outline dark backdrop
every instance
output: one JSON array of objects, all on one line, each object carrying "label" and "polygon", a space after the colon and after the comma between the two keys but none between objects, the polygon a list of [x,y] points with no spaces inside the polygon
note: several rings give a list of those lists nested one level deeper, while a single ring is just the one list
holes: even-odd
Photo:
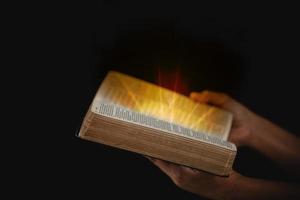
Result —
[{"label": "dark backdrop", "polygon": [[[118,70],[155,83],[157,82],[157,70],[161,68],[165,77],[172,73],[175,69],[179,69],[183,87],[178,90],[187,95],[190,91],[208,89],[226,92],[254,111],[292,132],[299,135],[300,129],[298,123],[299,103],[299,79],[297,71],[299,64],[299,48],[300,44],[298,24],[299,14],[295,6],[271,4],[260,4],[242,3],[244,5],[214,2],[209,3],[200,1],[193,3],[186,1],[98,1],[90,2],[86,1],[74,6],[68,6],[65,10],[71,10],[72,15],[68,16],[68,20],[61,26],[68,29],[70,24],[74,28],[66,34],[60,33],[71,43],[62,47],[58,46],[52,53],[59,53],[65,63],[51,63],[52,66],[57,66],[53,76],[41,76],[49,81],[45,90],[51,94],[44,98],[40,95],[38,100],[49,101],[48,107],[49,117],[39,124],[38,136],[33,141],[38,147],[24,155],[22,162],[25,170],[24,187],[28,184],[33,175],[38,176],[33,181],[37,187],[29,191],[45,191],[43,195],[90,198],[101,199],[158,199],[162,198],[185,199],[197,199],[195,196],[179,189],[158,169],[140,155],[81,140],[74,136],[97,88],[108,70]],[[270,179],[287,180],[291,179],[273,163],[251,149],[240,149],[234,168],[245,175]],[[28,159],[32,153],[46,146],[50,149],[32,159]],[[49,67],[41,70],[45,75],[53,68]],[[42,115],[36,115],[34,119],[38,120]],[[42,63],[52,62],[50,58]]]}]

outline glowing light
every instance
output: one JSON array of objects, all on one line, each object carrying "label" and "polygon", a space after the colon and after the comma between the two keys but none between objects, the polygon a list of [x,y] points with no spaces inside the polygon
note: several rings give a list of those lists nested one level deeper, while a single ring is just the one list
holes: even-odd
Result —
[{"label": "glowing light", "polygon": [[181,76],[179,66],[177,66],[173,72],[168,71],[164,71],[158,68],[157,81],[158,86],[120,73],[113,73],[108,79],[105,89],[106,96],[110,99],[111,102],[131,109],[139,112],[153,116],[157,118],[178,124],[199,131],[207,129],[214,129],[222,132],[222,126],[217,126],[217,121],[222,120],[222,116],[219,111],[216,115],[216,109],[213,107],[195,103],[188,98],[176,92],[187,91],[187,87],[184,83]]}]

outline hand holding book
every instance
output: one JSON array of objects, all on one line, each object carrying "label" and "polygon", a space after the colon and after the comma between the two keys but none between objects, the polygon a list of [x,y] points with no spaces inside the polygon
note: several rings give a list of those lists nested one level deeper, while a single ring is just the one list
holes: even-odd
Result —
[{"label": "hand holding book", "polygon": [[[292,135],[263,118],[255,114],[239,103],[225,94],[207,91],[199,93],[192,93],[190,97],[194,100],[201,103],[206,103],[214,105],[229,111],[234,115],[234,119],[229,138],[229,140],[239,146],[245,145],[254,148],[272,159],[288,171],[296,176],[300,177],[299,171],[300,165],[300,139]],[[156,159],[151,158],[150,160],[172,179],[175,184],[181,188],[190,192],[212,199],[283,199],[287,197],[298,200],[300,196],[299,192],[300,186],[295,184],[280,182],[274,182],[245,177],[234,171],[227,177],[216,176],[184,166],[182,166]]]},{"label": "hand holding book", "polygon": [[199,103],[209,104],[223,109],[229,111],[234,115],[234,119],[229,136],[229,141],[235,144],[237,147],[245,145],[249,142],[249,137],[253,127],[253,122],[256,115],[239,103],[226,94],[222,93],[218,93],[210,91],[204,91],[202,92],[193,92],[190,94],[190,98]]},{"label": "hand holding book", "polygon": [[84,139],[115,147],[168,161],[198,169],[222,176],[227,176],[231,173],[232,167],[237,150],[235,144],[227,141],[232,124],[233,114],[227,111],[204,103],[197,103],[191,99],[178,93],[142,80],[114,71],[110,71],[102,82],[84,119],[78,136]]}]

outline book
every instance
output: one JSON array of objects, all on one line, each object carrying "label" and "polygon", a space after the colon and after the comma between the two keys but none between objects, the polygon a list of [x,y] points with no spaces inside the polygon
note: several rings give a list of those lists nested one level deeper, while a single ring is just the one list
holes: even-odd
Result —
[{"label": "book", "polygon": [[216,175],[227,176],[230,174],[237,150],[235,145],[227,141],[229,135],[233,117],[231,113],[216,107],[209,105],[198,103],[183,95],[159,86],[116,71],[109,71],[100,86],[85,116],[78,134],[80,138],[145,155],[208,172]]}]

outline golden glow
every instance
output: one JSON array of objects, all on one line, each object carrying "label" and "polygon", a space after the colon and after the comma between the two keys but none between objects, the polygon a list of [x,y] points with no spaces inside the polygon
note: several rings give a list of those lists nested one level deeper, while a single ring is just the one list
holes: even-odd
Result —
[{"label": "golden glow", "polygon": [[[100,89],[100,94],[112,103],[120,105],[145,114],[153,116],[157,118],[181,125],[185,127],[193,129],[197,131],[203,131],[220,135],[225,131],[224,122],[228,114],[214,107],[196,103],[188,98],[184,96],[169,90],[147,82],[116,72],[110,72],[106,78]],[[178,83],[178,76],[177,73],[174,83],[174,89],[175,91]],[[161,85],[161,74],[159,74],[158,81]]]}]

